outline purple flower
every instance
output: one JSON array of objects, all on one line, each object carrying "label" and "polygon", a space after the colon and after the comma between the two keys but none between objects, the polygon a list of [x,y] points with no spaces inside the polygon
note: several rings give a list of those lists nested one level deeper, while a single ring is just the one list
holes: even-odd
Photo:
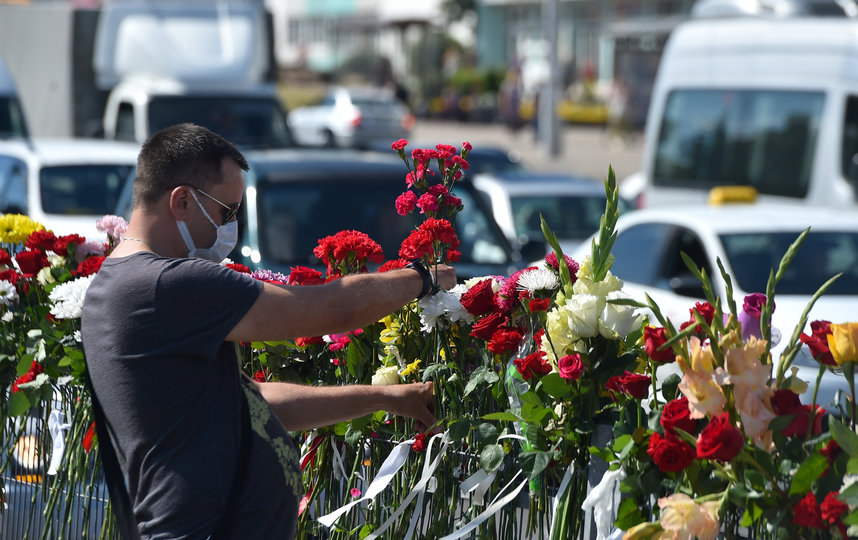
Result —
[{"label": "purple flower", "polygon": [[260,269],[252,272],[251,277],[258,280],[275,282],[284,284],[288,284],[289,277],[284,274],[265,269]]},{"label": "purple flower", "polygon": [[[579,264],[569,256],[564,254],[564,258],[568,267],[571,279],[573,284],[577,279],[577,273],[579,269]],[[545,256],[545,261],[550,267],[559,272],[559,265],[557,257],[555,253],[552,251]]]},{"label": "purple flower", "polygon": [[[761,324],[760,320],[762,312],[762,308],[766,305],[767,299],[766,295],[761,293],[752,293],[745,297],[742,311],[739,315],[739,319],[742,329],[742,337],[743,341],[748,341],[752,335],[760,339],[762,338]],[[773,303],[772,310],[773,312],[775,307]]]}]

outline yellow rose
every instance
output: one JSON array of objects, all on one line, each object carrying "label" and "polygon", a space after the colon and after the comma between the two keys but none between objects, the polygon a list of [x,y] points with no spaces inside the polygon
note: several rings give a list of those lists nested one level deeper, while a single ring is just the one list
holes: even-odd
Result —
[{"label": "yellow rose", "polygon": [[371,384],[377,386],[394,385],[400,383],[399,369],[395,366],[381,366],[372,377]]},{"label": "yellow rose", "polygon": [[827,337],[829,348],[832,355],[837,364],[841,365],[848,362],[858,362],[858,322],[850,322],[830,325],[831,333]]}]

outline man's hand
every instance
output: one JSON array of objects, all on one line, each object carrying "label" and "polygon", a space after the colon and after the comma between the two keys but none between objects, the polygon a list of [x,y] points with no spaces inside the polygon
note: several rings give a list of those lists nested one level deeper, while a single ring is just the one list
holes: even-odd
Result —
[{"label": "man's hand", "polygon": [[432,381],[424,383],[417,383],[393,385],[381,387],[388,393],[390,404],[384,409],[389,413],[399,416],[412,418],[416,421],[414,426],[420,431],[425,431],[436,424],[437,420],[434,414],[434,390]]},{"label": "man's hand", "polygon": [[429,269],[436,277],[435,283],[443,290],[448,290],[454,287],[457,283],[455,269],[450,266],[442,264],[434,265]]}]

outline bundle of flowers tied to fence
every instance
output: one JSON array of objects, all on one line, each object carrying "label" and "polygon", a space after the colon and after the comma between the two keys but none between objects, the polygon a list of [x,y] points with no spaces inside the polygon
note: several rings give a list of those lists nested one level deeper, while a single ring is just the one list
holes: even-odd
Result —
[{"label": "bundle of flowers tied to fence", "polygon": [[[708,301],[691,306],[691,318],[677,330],[652,301],[643,304],[624,295],[622,281],[610,273],[618,210],[617,183],[610,168],[606,180],[607,208],[588,256],[576,262],[564,255],[546,222],[542,229],[553,250],[543,263],[505,276],[482,276],[412,303],[372,325],[345,333],[239,346],[244,369],[257,380],[279,380],[312,384],[397,384],[413,381],[434,381],[439,425],[422,434],[410,422],[383,412],[295,436],[301,445],[305,494],[300,506],[300,538],[407,537],[575,538],[581,533],[586,513],[592,512],[600,536],[622,528],[628,538],[710,538],[721,532],[769,537],[847,534],[858,502],[850,475],[858,470],[858,443],[852,407],[841,410],[839,417],[797,399],[803,383],[788,371],[793,357],[804,344],[820,362],[820,370],[838,367],[851,382],[854,375],[856,325],[814,321],[804,334],[805,321],[794,331],[777,371],[772,373],[770,320],[778,277],[800,247],[801,236],[771,278],[768,290],[748,297],[739,311],[732,298],[716,299],[706,275],[687,261],[704,283]],[[0,373],[11,392],[2,401],[5,464],[23,433],[21,418],[35,412],[45,422],[56,412],[68,431],[63,451],[38,456],[56,474],[39,476],[43,491],[55,501],[48,512],[67,513],[72,503],[60,501],[64,488],[82,482],[91,489],[97,462],[79,338],[79,310],[89,279],[124,232],[121,218],[106,217],[100,225],[109,237],[106,245],[90,245],[78,237],[56,237],[23,216],[0,216],[0,323],[9,339],[0,352]],[[387,258],[373,238],[351,229],[320,239],[314,254],[324,268],[294,267],[289,275],[227,263],[233,270],[289,286],[314,286],[375,267],[380,273],[418,259],[428,268],[459,259],[455,217],[462,208],[454,187],[468,165],[469,144],[415,150],[408,156],[404,139],[392,145],[406,165],[402,194],[393,203],[403,219],[412,218],[415,226],[394,258]],[[598,461],[609,467],[598,486],[587,485]],[[658,375],[674,365],[682,377]],[[57,391],[62,397],[58,412],[50,404]],[[42,448],[58,448],[44,437]]]}]

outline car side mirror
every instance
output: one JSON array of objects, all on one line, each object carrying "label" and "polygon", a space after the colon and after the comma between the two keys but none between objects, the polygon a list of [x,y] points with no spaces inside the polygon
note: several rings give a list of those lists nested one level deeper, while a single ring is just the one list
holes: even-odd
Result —
[{"label": "car side mirror", "polygon": [[705,296],[702,283],[692,274],[688,273],[672,277],[669,282],[670,289],[677,295],[695,298],[702,298]]}]

